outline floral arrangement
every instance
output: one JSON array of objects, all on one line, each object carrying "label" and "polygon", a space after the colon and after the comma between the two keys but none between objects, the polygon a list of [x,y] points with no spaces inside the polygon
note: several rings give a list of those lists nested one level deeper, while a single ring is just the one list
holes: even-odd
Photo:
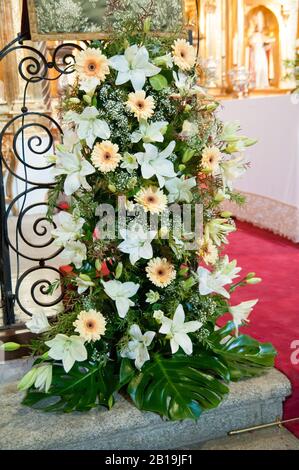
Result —
[{"label": "floral arrangement", "polygon": [[[26,390],[24,404],[50,411],[86,411],[98,405],[112,408],[117,392],[125,393],[139,409],[152,411],[172,420],[197,419],[203,411],[217,406],[228,392],[229,381],[259,375],[272,366],[275,352],[271,344],[262,344],[237,330],[246,323],[257,299],[231,306],[230,295],[238,287],[260,282],[253,272],[241,277],[236,260],[230,260],[223,252],[229,233],[236,229],[230,213],[221,211],[221,202],[228,199],[242,203],[242,197],[233,190],[234,180],[246,171],[247,164],[242,153],[253,141],[239,134],[239,123],[223,124],[214,113],[219,104],[198,85],[196,50],[183,38],[158,38],[147,34],[147,22],[143,32],[125,33],[105,42],[95,41],[76,55],[76,78],[61,104],[61,116],[65,129],[63,141],[50,158],[57,181],[49,195],[49,218],[54,224],[52,235],[65,263],[61,268],[62,278],[51,286],[52,291],[61,285],[64,293],[64,311],[49,320],[44,312],[36,313],[26,325],[37,336],[30,347],[37,358],[33,367],[19,383],[19,390]],[[171,207],[178,211],[191,207],[191,225],[181,220],[175,224],[166,215],[171,213]],[[216,320],[228,311],[232,318],[223,328],[217,328]],[[200,215],[202,231],[191,230]],[[19,346],[6,343],[6,350]]]}]

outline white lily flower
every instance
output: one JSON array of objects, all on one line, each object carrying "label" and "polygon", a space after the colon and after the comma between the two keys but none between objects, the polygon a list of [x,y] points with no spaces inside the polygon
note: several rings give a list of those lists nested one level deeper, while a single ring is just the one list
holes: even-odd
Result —
[{"label": "white lily flower", "polygon": [[108,125],[106,121],[98,118],[99,116],[99,112],[96,107],[92,106],[90,107],[86,107],[81,114],[77,113],[73,111],[69,111],[66,113],[65,120],[67,122],[74,122],[78,127],[78,135],[80,139],[85,139],[88,146],[92,148],[94,143],[97,138],[100,138],[106,140],[110,138],[111,133]]},{"label": "white lily flower", "polygon": [[46,315],[46,314],[42,311],[33,314],[30,320],[29,320],[25,323],[26,327],[33,333],[36,334],[40,334],[50,330],[51,328]]},{"label": "white lily flower", "polygon": [[52,376],[53,368],[52,364],[47,363],[49,364],[44,364],[37,367],[37,373],[34,385],[39,391],[43,391],[44,390],[46,394],[48,392],[52,382]]},{"label": "white lily flower", "polygon": [[130,359],[135,359],[135,367],[140,370],[146,361],[151,360],[147,349],[151,344],[156,333],[152,331],[148,331],[142,335],[140,328],[137,324],[133,324],[130,329],[129,333],[132,339],[128,344],[121,352],[121,357],[126,357]]},{"label": "white lily flower", "polygon": [[221,261],[218,267],[218,272],[220,273],[223,278],[227,280],[227,283],[231,283],[235,278],[239,277],[239,274],[237,274],[241,271],[241,267],[237,267],[237,260],[235,260],[229,261],[229,259],[228,255],[225,255],[221,260]]},{"label": "white lily flower", "polygon": [[111,299],[115,301],[116,306],[118,313],[121,318],[125,317],[130,307],[134,306],[136,304],[129,298],[136,294],[140,286],[141,285],[131,282],[126,282],[122,283],[121,281],[116,280],[112,280],[106,282],[102,281],[104,288],[105,292]]},{"label": "white lily flower", "polygon": [[79,146],[74,147],[73,153],[68,151],[60,144],[57,148],[56,155],[55,168],[53,168],[53,172],[55,176],[62,175],[67,175],[64,184],[64,191],[67,196],[71,195],[78,190],[82,186],[85,190],[90,190],[90,185],[87,183],[86,176],[93,174],[95,171],[94,167],[86,160],[82,156],[81,151]]},{"label": "white lily flower", "polygon": [[163,66],[170,69],[173,68],[173,61],[172,54],[170,53],[165,54],[165,55],[157,57],[153,59],[153,63],[157,66]]},{"label": "white lily flower", "polygon": [[168,144],[168,145],[164,150],[160,152],[158,148],[151,144],[143,144],[145,152],[139,152],[135,155],[138,161],[141,166],[141,171],[143,178],[148,179],[156,175],[161,189],[165,185],[165,177],[171,178],[176,176],[174,169],[173,162],[167,159],[173,152],[176,144],[174,140]]},{"label": "white lily flower", "polygon": [[85,93],[92,96],[94,93],[96,88],[99,84],[100,82],[98,78],[96,77],[91,77],[84,79],[80,80],[80,90],[86,91],[85,92]]},{"label": "white lily flower", "polygon": [[193,198],[192,194],[191,189],[196,186],[196,177],[185,179],[183,175],[181,178],[175,177],[166,181],[165,186],[168,192],[169,192],[168,197],[168,201],[171,203],[177,201],[185,202],[190,203]]},{"label": "white lily flower", "polygon": [[155,237],[157,233],[156,231],[145,231],[140,224],[136,224],[135,226],[128,229],[129,230],[120,229],[120,235],[125,240],[119,244],[118,247],[121,252],[129,254],[130,261],[133,266],[139,259],[151,259],[153,256],[153,249],[151,243]]},{"label": "white lily flower", "polygon": [[135,44],[126,49],[124,55],[115,55],[108,60],[111,67],[118,71],[116,82],[116,85],[122,85],[130,80],[135,91],[142,90],[147,77],[152,77],[160,72],[160,68],[157,67],[149,62],[149,54],[147,50],[144,46],[139,47]]},{"label": "white lily flower", "polygon": [[195,321],[185,322],[185,313],[182,305],[180,304],[177,308],[175,312],[172,320],[164,316],[161,318],[162,325],[159,332],[166,335],[170,339],[170,343],[172,354],[175,354],[178,350],[180,346],[187,355],[191,355],[193,351],[193,347],[192,342],[190,338],[187,333],[195,332],[201,328],[203,322]]},{"label": "white lily flower", "polygon": [[70,371],[73,366],[75,362],[81,362],[86,360],[88,356],[87,351],[84,345],[84,339],[79,336],[73,335],[69,337],[64,334],[57,334],[53,340],[47,341],[44,343],[50,348],[48,354],[52,359],[57,360],[62,360],[63,366],[66,373]]},{"label": "white lily flower", "polygon": [[208,241],[210,238],[218,247],[223,243],[228,243],[227,239],[227,235],[232,232],[236,230],[235,226],[227,223],[227,219],[218,218],[210,220],[206,225],[205,228],[205,237]]},{"label": "white lily flower", "polygon": [[225,256],[221,263],[219,268],[213,272],[211,272],[207,269],[200,266],[197,270],[197,274],[199,282],[199,293],[202,295],[207,295],[212,293],[216,293],[221,295],[226,298],[230,298],[230,293],[223,287],[232,283],[233,280],[238,277],[238,273],[240,272],[241,268],[236,267],[236,260],[229,262],[228,256]]},{"label": "white lily flower", "polygon": [[47,363],[43,363],[40,365],[34,366],[30,371],[26,373],[19,383],[17,389],[23,391],[27,390],[34,384],[35,388],[39,389],[39,391],[43,391],[48,392],[52,382],[52,372],[53,368],[52,364]]},{"label": "white lily flower", "polygon": [[257,304],[258,300],[259,299],[257,299],[249,301],[243,302],[235,306],[230,306],[229,309],[229,313],[232,315],[234,324],[235,324],[236,330],[236,336],[238,336],[239,330],[238,332],[238,327],[244,322],[249,322],[248,317],[253,309],[253,307]]},{"label": "white lily flower", "polygon": [[224,187],[228,187],[231,191],[233,188],[233,184],[235,180],[236,179],[243,175],[246,171],[246,164],[244,160],[244,158],[241,154],[241,156],[236,157],[226,161],[223,161],[220,165],[220,167],[222,175]]},{"label": "white lily flower", "polygon": [[65,244],[65,248],[64,249],[60,255],[64,260],[67,264],[73,263],[78,270],[82,265],[83,259],[84,261],[87,257],[87,250],[86,245],[79,241],[70,240]]},{"label": "white lily flower", "polygon": [[238,121],[229,121],[231,122],[226,122],[223,124],[223,128],[221,133],[219,137],[219,139],[224,141],[227,142],[234,142],[239,140],[239,135],[238,137],[237,132],[241,130],[240,122]]},{"label": "white lily flower", "polygon": [[206,93],[204,89],[196,84],[197,77],[191,77],[187,75],[181,71],[175,72],[173,70],[173,76],[175,84],[179,91],[181,95],[194,95],[199,93],[205,95]]},{"label": "white lily flower", "polygon": [[51,231],[51,235],[55,238],[54,245],[59,246],[65,246],[66,243],[71,240],[75,240],[81,236],[81,230],[85,222],[84,218],[78,218],[71,214],[65,211],[61,211],[54,216],[54,222],[57,227]]},{"label": "white lily flower", "polygon": [[168,125],[168,121],[160,121],[148,123],[147,121],[141,121],[138,130],[132,133],[131,138],[131,143],[137,143],[142,139],[144,143],[159,142],[164,142],[164,134],[166,130]]},{"label": "white lily flower", "polygon": [[82,294],[83,293],[91,287],[94,287],[95,285],[88,276],[84,274],[80,274],[80,276],[78,277],[76,277],[75,281],[78,288],[77,290],[78,294]]},{"label": "white lily flower", "polygon": [[65,129],[63,135],[63,146],[67,151],[71,152],[73,151],[75,146],[79,144],[80,146],[80,140],[78,135],[77,132],[71,129]]},{"label": "white lily flower", "polygon": [[130,173],[131,173],[136,169],[138,168],[138,164],[136,156],[127,152],[125,152],[121,159],[122,161],[120,167],[125,169]]}]

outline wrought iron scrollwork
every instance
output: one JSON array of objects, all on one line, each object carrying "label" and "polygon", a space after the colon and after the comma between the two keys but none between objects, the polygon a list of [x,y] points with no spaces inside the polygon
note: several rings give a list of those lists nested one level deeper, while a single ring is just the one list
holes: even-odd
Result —
[{"label": "wrought iron scrollwork", "polygon": [[[52,164],[45,159],[46,154],[52,150],[55,140],[54,135],[62,135],[63,131],[60,125],[53,117],[46,113],[27,110],[27,93],[28,85],[38,83],[44,80],[57,80],[63,75],[74,73],[75,58],[74,50],[82,50],[81,45],[74,43],[60,43],[52,53],[51,59],[33,46],[24,43],[24,38],[20,35],[0,52],[0,60],[4,59],[9,53],[22,51],[22,56],[19,60],[17,72],[25,83],[21,113],[9,120],[3,128],[0,134],[0,242],[0,276],[1,298],[3,311],[4,325],[13,324],[15,320],[14,308],[17,304],[23,313],[30,316],[38,308],[52,308],[61,302],[63,295],[60,290],[49,299],[48,294],[52,281],[50,275],[60,276],[60,270],[51,264],[62,250],[54,245],[50,230],[55,227],[55,223],[50,223],[46,216],[45,209],[48,203],[40,198],[37,202],[31,203],[30,198],[39,191],[48,191],[53,185],[53,181],[43,181],[44,174],[48,176]],[[23,187],[6,209],[2,166],[15,178],[15,182],[19,182]],[[12,151],[19,168],[15,169],[6,158],[2,150],[5,134],[13,132]],[[13,253],[16,258],[17,269],[14,293],[12,288],[11,263],[11,257]],[[12,220],[11,216],[18,204],[20,208],[14,231],[8,230],[8,224]],[[28,216],[33,211],[39,214],[32,217],[31,227],[32,233],[24,226],[25,219],[31,220]],[[22,259],[33,264],[22,272],[20,265]],[[22,290],[25,284],[26,300],[22,298]],[[28,159],[29,154],[35,158]],[[50,74],[49,70],[56,71]],[[29,173],[37,175],[32,177]]]}]

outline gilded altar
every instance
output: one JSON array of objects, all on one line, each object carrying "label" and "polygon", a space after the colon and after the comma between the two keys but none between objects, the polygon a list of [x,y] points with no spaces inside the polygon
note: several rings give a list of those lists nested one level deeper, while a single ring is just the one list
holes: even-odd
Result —
[{"label": "gilded altar", "polygon": [[295,79],[289,65],[294,60],[296,52],[296,39],[298,48],[299,27],[298,0],[185,0],[187,21],[189,30],[192,34],[194,43],[198,44],[199,56],[202,62],[205,72],[202,77],[203,83],[217,94],[223,94],[232,92],[234,87],[234,81],[243,80],[247,85],[247,92],[264,94],[287,91],[295,88]]}]

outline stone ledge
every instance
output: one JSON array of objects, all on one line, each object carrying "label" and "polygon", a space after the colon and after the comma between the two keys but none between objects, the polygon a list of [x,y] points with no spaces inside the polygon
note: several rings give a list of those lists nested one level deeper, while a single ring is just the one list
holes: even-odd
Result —
[{"label": "stone ledge", "polygon": [[[2,373],[2,385],[0,389],[0,449],[86,449],[91,450],[102,449],[106,450],[143,449],[157,450],[177,448],[225,436],[231,430],[273,421],[282,415],[282,403],[291,391],[290,383],[286,377],[275,369],[264,376],[231,384],[229,395],[217,409],[205,412],[197,422],[190,421],[174,422],[165,421],[153,413],[140,411],[122,397],[118,397],[117,402],[112,410],[94,409],[87,413],[58,414],[35,411],[20,404],[21,396],[16,390],[16,378],[29,364],[17,360],[13,368],[11,363],[3,365],[6,371]],[[16,372],[7,376],[7,370]]]}]

